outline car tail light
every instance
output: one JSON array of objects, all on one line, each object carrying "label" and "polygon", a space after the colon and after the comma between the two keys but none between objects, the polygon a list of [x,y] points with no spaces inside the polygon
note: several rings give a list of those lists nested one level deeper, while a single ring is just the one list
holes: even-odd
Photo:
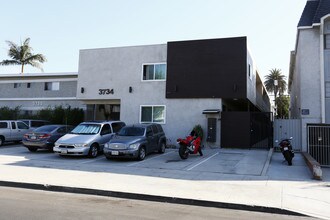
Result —
[{"label": "car tail light", "polygon": [[40,135],[39,138],[48,138],[52,135],[48,134],[42,134],[44,135]]},{"label": "car tail light", "polygon": [[27,139],[29,136],[26,134],[25,133],[23,137]]}]

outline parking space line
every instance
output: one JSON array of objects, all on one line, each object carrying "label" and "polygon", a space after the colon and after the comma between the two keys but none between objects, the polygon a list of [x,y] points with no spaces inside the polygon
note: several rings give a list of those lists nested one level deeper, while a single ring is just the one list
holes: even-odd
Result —
[{"label": "parking space line", "polygon": [[220,153],[218,152],[209,157],[205,159],[193,166],[186,170],[189,171],[200,165],[205,162],[217,155]]},{"label": "parking space line", "polygon": [[140,164],[150,160],[158,158],[172,153],[176,151],[171,151],[166,153],[165,153],[151,158],[146,160],[146,159],[142,161],[137,162],[127,165],[128,167]]}]

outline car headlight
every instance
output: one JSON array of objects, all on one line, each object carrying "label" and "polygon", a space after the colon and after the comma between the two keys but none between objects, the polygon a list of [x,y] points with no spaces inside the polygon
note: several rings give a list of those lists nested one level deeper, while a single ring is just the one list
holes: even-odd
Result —
[{"label": "car headlight", "polygon": [[110,147],[109,143],[105,143],[104,148],[109,148]]},{"label": "car headlight", "polygon": [[55,142],[54,147],[59,147],[61,145],[59,143]]},{"label": "car headlight", "polygon": [[88,144],[84,143],[85,144],[74,144],[75,147],[88,147]]},{"label": "car headlight", "polygon": [[133,144],[129,145],[129,148],[132,149],[137,150],[138,149],[140,144],[138,143]]}]

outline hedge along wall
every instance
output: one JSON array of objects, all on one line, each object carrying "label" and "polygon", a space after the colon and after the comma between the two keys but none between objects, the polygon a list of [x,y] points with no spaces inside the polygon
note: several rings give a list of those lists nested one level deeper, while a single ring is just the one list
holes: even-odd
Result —
[{"label": "hedge along wall", "polygon": [[23,114],[22,115],[20,107],[15,107],[17,108],[12,109],[8,107],[1,107],[0,110],[0,120],[8,120],[29,119],[49,120],[52,124],[61,124],[76,125],[84,121],[84,112],[82,109],[78,108],[72,108],[69,106],[65,108],[61,106],[57,106],[54,108],[47,108],[40,110],[37,114],[33,115],[29,115]]}]

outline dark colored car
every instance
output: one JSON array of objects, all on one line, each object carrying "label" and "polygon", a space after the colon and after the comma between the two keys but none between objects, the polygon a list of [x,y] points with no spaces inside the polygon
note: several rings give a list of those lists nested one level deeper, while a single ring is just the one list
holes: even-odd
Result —
[{"label": "dark colored car", "polygon": [[158,151],[158,153],[164,153],[166,146],[166,137],[162,127],[158,124],[137,124],[135,125],[127,126],[122,128],[116,136],[107,143],[105,145],[104,149],[104,153],[107,159],[124,157],[129,158],[135,158],[139,160],[144,160],[146,155],[152,152]]},{"label": "dark colored car", "polygon": [[61,137],[69,132],[73,129],[73,126],[67,125],[44,125],[30,132],[25,134],[22,141],[23,145],[28,148],[29,151],[34,152],[38,150],[39,149],[47,149],[51,151],[52,151],[55,142]]}]

